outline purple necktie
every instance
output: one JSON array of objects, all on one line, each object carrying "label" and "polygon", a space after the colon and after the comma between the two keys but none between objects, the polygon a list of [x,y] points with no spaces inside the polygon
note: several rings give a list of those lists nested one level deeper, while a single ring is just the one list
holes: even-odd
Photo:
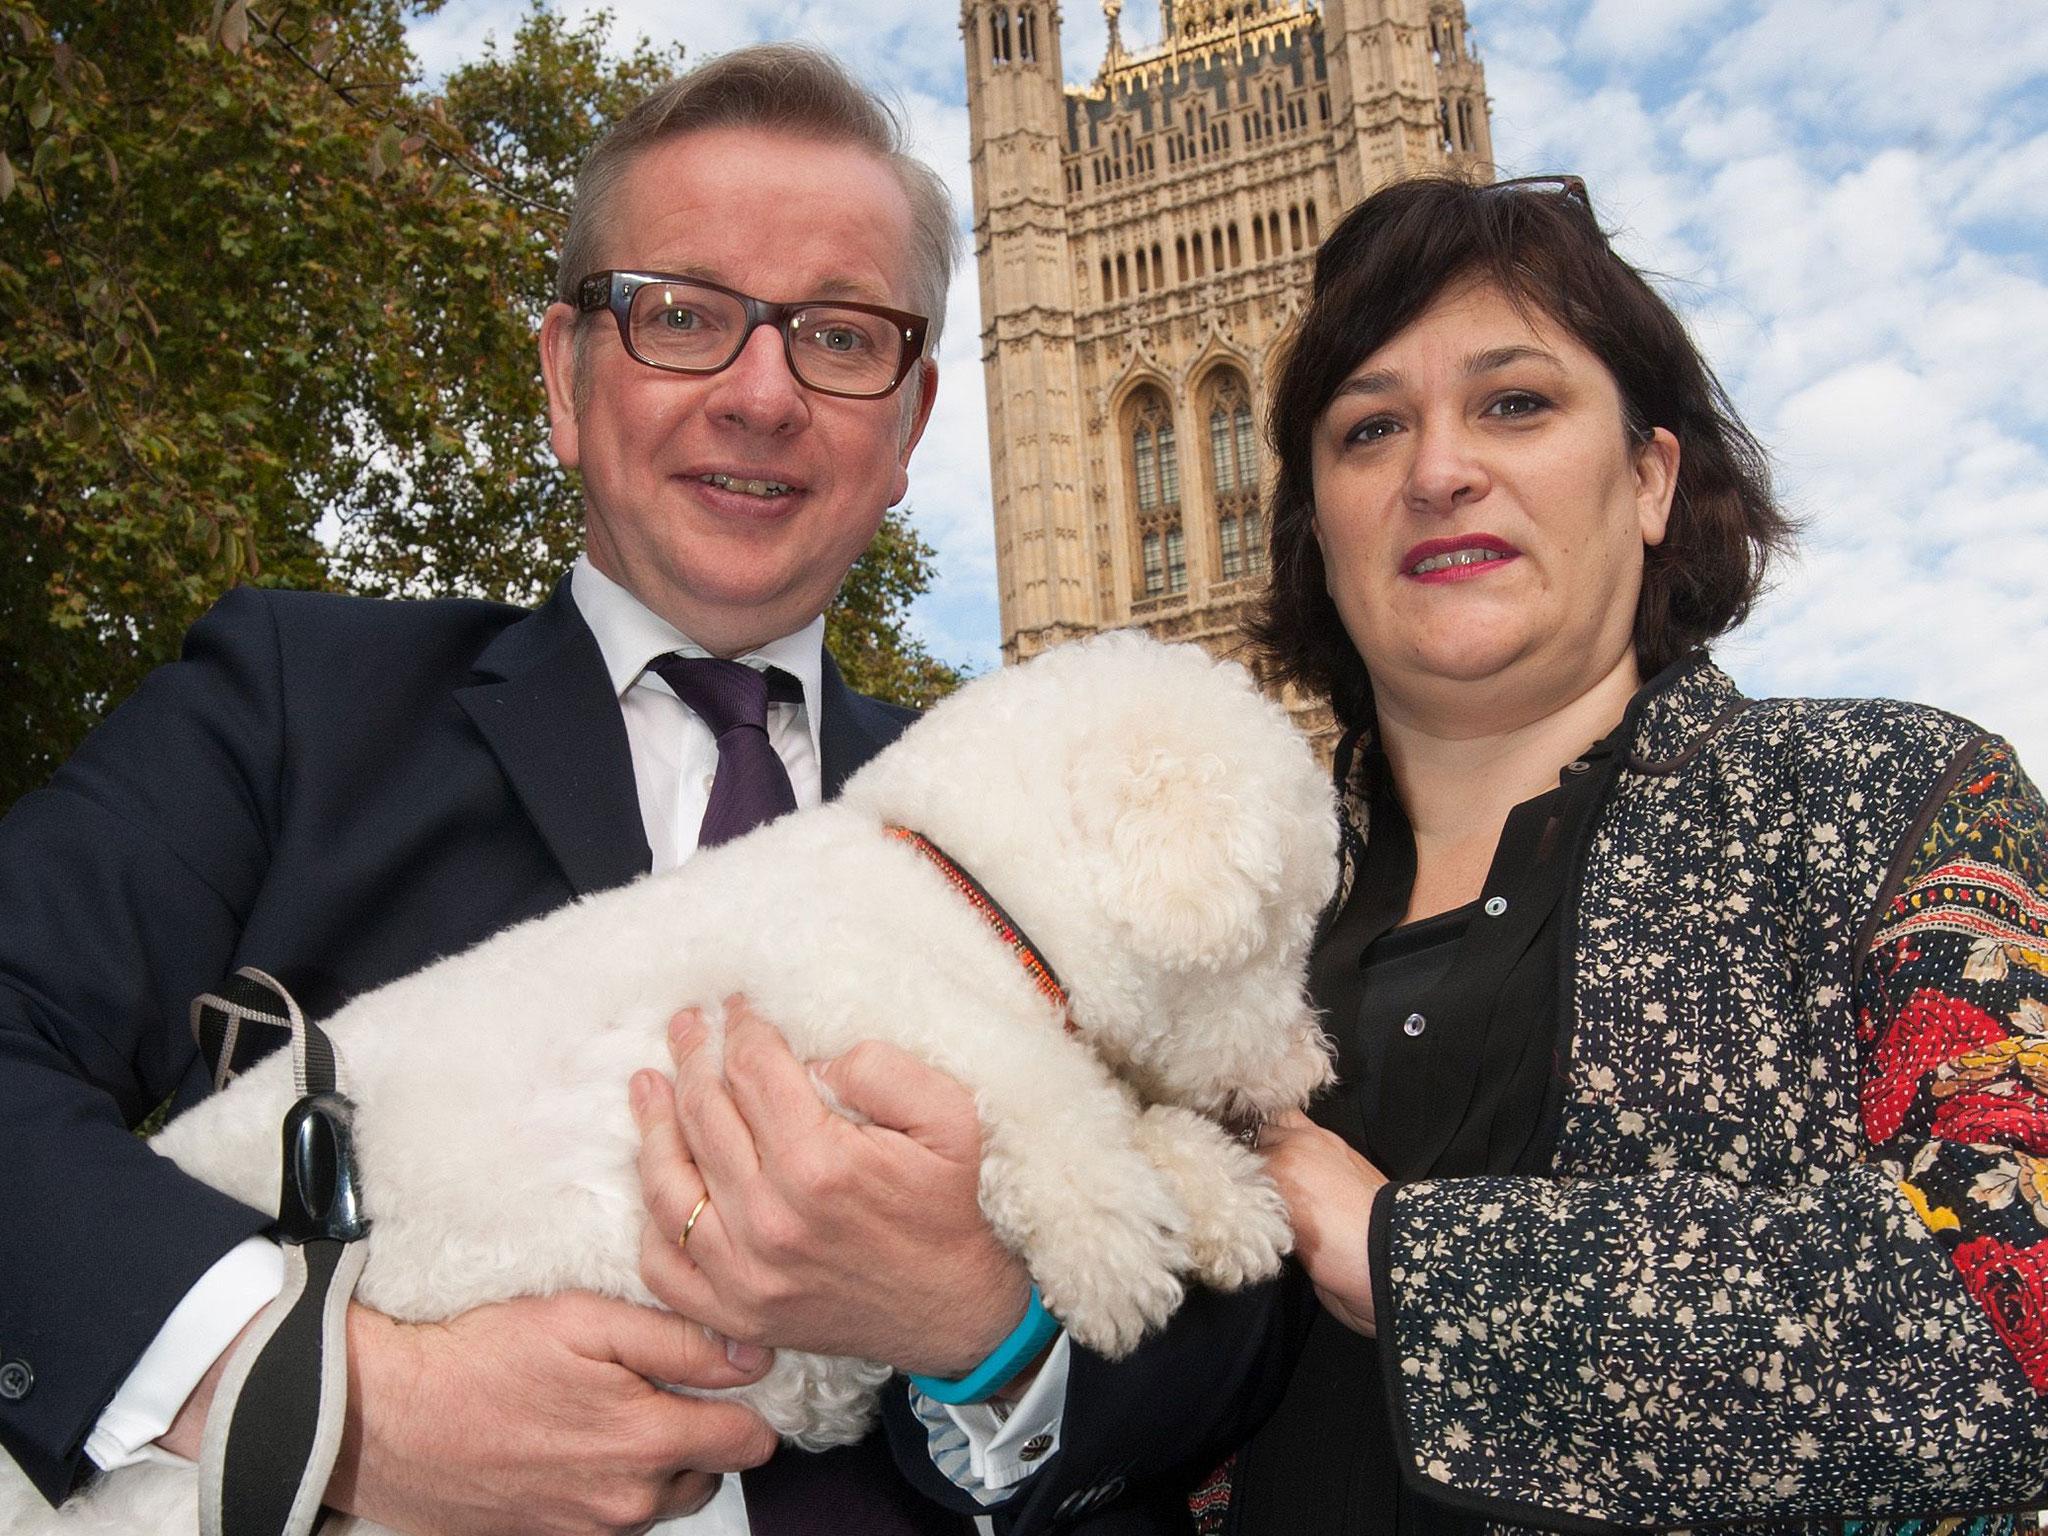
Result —
[{"label": "purple necktie", "polygon": [[[649,665],[709,727],[717,739],[718,767],[698,836],[698,848],[714,847],[797,808],[788,773],[766,733],[766,709],[771,693],[771,678],[764,672],[735,661],[670,654],[653,660]],[[784,674],[776,672],[778,698],[796,684]]]}]

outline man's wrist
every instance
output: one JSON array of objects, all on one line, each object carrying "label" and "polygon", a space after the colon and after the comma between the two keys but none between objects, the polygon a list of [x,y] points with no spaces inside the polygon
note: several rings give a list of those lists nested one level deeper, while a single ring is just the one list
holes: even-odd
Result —
[{"label": "man's wrist", "polygon": [[983,1359],[961,1376],[946,1378],[912,1374],[909,1379],[915,1388],[936,1401],[949,1404],[985,1402],[996,1396],[1019,1376],[1042,1362],[1060,1331],[1060,1325],[1045,1308],[1035,1284],[1031,1287],[1022,1317],[1012,1329]]}]

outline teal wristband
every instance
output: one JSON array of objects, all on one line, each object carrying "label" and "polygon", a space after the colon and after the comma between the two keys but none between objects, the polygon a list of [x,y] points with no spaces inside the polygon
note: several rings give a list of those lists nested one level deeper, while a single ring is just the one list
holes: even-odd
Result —
[{"label": "teal wristband", "polygon": [[1024,1316],[1011,1333],[971,1372],[955,1381],[911,1374],[907,1379],[924,1395],[942,1404],[959,1405],[983,1402],[992,1397],[1024,1370],[1057,1335],[1061,1325],[1044,1307],[1036,1284],[1032,1286]]}]

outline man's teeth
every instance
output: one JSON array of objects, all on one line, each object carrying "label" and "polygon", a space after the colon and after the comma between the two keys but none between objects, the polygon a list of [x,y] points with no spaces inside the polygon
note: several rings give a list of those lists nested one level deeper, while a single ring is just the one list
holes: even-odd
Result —
[{"label": "man's teeth", "polygon": [[1416,564],[1412,569],[1412,574],[1421,575],[1451,568],[1468,566],[1508,558],[1503,552],[1481,548],[1468,548],[1430,557]]},{"label": "man's teeth", "polygon": [[728,490],[759,497],[770,497],[788,494],[795,488],[783,483],[759,479],[744,479],[719,473],[711,473],[699,477],[703,482]]}]

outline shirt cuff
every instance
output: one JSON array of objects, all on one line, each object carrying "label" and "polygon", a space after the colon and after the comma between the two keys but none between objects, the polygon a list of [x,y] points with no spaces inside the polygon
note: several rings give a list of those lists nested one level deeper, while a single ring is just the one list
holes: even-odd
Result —
[{"label": "shirt cuff", "polygon": [[1069,1374],[1070,1342],[1063,1331],[1055,1340],[1032,1385],[1014,1405],[992,1404],[941,1405],[912,1386],[908,1396],[914,1414],[927,1430],[929,1452],[939,1473],[985,1506],[1003,1502],[1013,1489],[1057,1453]]},{"label": "shirt cuff", "polygon": [[101,1415],[84,1444],[85,1455],[104,1472],[142,1463],[190,1464],[152,1443],[167,1431],[195,1387],[251,1319],[282,1292],[285,1266],[281,1249],[268,1239],[250,1237],[219,1259],[181,1299]]}]

